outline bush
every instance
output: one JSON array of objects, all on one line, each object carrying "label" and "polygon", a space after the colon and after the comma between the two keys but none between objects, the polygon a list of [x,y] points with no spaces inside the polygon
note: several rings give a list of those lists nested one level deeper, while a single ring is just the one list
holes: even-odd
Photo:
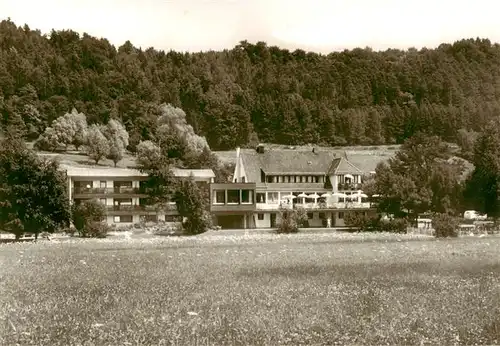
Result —
[{"label": "bush", "polygon": [[397,233],[407,233],[408,222],[407,219],[401,218],[396,218],[398,219],[384,220],[380,219],[377,224],[376,226],[378,230],[378,231],[382,232]]},{"label": "bush", "polygon": [[402,218],[388,220],[384,220],[378,215],[372,215],[374,216],[366,215],[361,212],[351,211],[346,214],[344,218],[346,226],[353,227],[357,228],[360,232],[378,232],[401,233],[406,233],[408,224],[407,220]]},{"label": "bush", "polygon": [[438,214],[433,217],[432,222],[433,229],[435,230],[435,237],[457,237],[459,232],[458,228],[459,224],[458,220],[454,217],[446,214]]},{"label": "bush", "polygon": [[100,238],[106,235],[110,229],[108,225],[104,223],[106,215],[106,211],[105,206],[96,200],[92,200],[86,201],[78,205],[73,205],[72,210],[72,217],[74,226],[81,237],[98,237]]},{"label": "bush", "polygon": [[280,219],[278,223],[277,233],[295,233],[299,232],[299,227],[305,227],[308,223],[307,212],[303,208],[291,209],[284,208],[280,208],[279,215]]},{"label": "bush", "polygon": [[194,235],[203,233],[207,231],[213,227],[211,214],[204,210],[195,210],[190,216],[185,218],[185,219],[182,223],[182,227],[186,235]]},{"label": "bush", "polygon": [[344,220],[346,226],[351,227],[357,228],[359,231],[363,232],[376,231],[375,227],[378,221],[378,216],[371,216],[365,215],[363,212],[351,211],[346,213]]},{"label": "bush", "polygon": [[96,238],[105,238],[110,231],[112,230],[110,226],[103,222],[90,222],[85,228],[85,237]]}]

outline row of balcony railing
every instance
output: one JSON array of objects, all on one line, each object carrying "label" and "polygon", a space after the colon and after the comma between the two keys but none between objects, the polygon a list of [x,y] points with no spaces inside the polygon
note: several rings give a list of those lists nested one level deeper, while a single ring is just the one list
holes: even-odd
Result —
[{"label": "row of balcony railing", "polygon": [[375,203],[367,202],[347,201],[349,202],[329,202],[307,203],[295,203],[291,204],[287,203],[278,203],[274,204],[256,203],[256,210],[273,210],[281,208],[292,209],[297,209],[302,208],[308,210],[334,209],[360,209],[371,208],[375,207]]},{"label": "row of balcony railing", "polygon": [[73,192],[75,194],[138,194],[143,193],[142,189],[135,187],[123,187],[101,188],[88,188],[76,187]]},{"label": "row of balcony railing", "polygon": [[361,190],[362,188],[362,184],[358,183],[339,183],[338,186],[338,190],[340,191],[344,191]]},{"label": "row of balcony railing", "polygon": [[118,205],[106,206],[107,211],[157,211],[161,210],[164,211],[168,211],[177,210],[177,206],[174,204],[167,204],[165,205],[160,205],[162,206],[156,205]]}]

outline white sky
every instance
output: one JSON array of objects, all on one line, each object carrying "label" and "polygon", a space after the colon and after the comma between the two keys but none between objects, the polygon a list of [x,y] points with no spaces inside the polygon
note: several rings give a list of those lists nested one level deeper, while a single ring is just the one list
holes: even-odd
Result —
[{"label": "white sky", "polygon": [[70,29],[109,39],[112,43],[119,46],[128,39],[135,45],[145,48],[152,46],[159,49],[196,51],[212,49],[231,48],[244,38],[253,43],[259,40],[291,49],[298,48],[323,52],[369,46],[376,50],[390,48],[433,47],[443,42],[452,42],[460,38],[481,37],[500,43],[500,1],[494,0],[287,0],[0,0],[0,19],[11,18],[18,26],[26,23],[33,29],[39,29],[44,33],[49,33],[51,29]]}]

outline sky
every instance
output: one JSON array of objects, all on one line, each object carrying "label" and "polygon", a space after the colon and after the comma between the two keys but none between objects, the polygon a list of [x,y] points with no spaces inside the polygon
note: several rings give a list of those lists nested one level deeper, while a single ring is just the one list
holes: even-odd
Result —
[{"label": "sky", "polygon": [[375,50],[384,50],[388,48],[434,47],[444,42],[450,43],[463,38],[488,38],[494,42],[500,42],[500,22],[497,15],[500,9],[500,1],[493,0],[273,0],[0,0],[0,19],[10,18],[18,25],[28,24],[31,29],[39,29],[44,33],[49,33],[53,29],[72,29],[78,32],[106,38],[112,43],[119,46],[129,39],[135,46],[145,48],[152,47],[165,50],[190,51],[230,49],[244,39],[252,43],[260,41],[290,49],[298,48],[322,53],[358,47],[370,47]]}]

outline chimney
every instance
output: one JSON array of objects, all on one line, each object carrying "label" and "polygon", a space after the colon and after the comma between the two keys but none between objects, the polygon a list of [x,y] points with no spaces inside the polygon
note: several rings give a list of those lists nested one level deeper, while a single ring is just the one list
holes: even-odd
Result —
[{"label": "chimney", "polygon": [[265,152],[265,149],[263,144],[259,144],[256,149],[257,153],[262,154]]}]

